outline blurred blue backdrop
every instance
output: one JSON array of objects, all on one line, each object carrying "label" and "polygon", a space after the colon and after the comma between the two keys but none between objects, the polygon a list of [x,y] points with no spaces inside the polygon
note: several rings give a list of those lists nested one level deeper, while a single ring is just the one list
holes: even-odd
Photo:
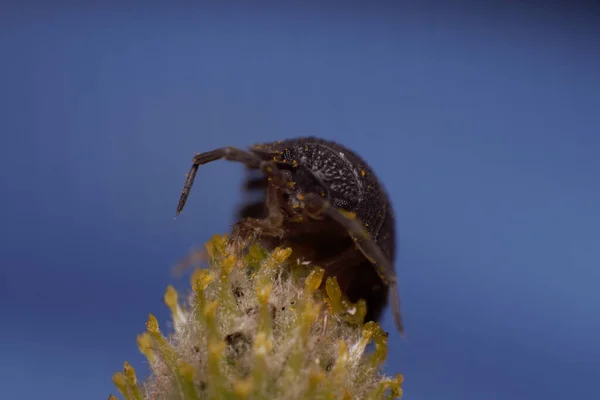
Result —
[{"label": "blurred blue backdrop", "polygon": [[[399,254],[397,265],[408,339],[391,334],[387,371],[405,374],[405,399],[592,399],[600,376],[600,269],[600,81],[599,22],[597,10],[572,6],[523,7],[513,2],[491,2],[479,8],[420,1],[366,7],[358,3],[272,7],[266,5],[174,7],[109,5],[5,7],[0,16],[1,239],[0,266],[0,391],[4,399],[105,399],[114,389],[110,377],[127,359],[145,375],[145,364],[134,343],[151,311],[165,324],[170,318],[161,298],[167,284],[188,285],[170,276],[170,267],[213,234],[227,232],[240,197],[241,166],[225,161],[201,169],[185,213],[173,221],[177,200],[193,153],[225,145],[246,146],[254,142],[311,134],[340,141],[361,153],[373,166],[390,193],[397,215]],[[383,327],[394,329],[387,311]]]}]

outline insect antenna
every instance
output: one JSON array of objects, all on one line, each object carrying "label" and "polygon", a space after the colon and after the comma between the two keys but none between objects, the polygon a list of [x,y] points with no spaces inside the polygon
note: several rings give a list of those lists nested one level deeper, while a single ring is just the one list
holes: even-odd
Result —
[{"label": "insect antenna", "polygon": [[199,164],[194,163],[191,168],[190,171],[186,176],[186,180],[179,201],[177,209],[177,215],[179,215],[183,209],[186,203],[187,199],[189,195],[197,173],[199,168]]}]

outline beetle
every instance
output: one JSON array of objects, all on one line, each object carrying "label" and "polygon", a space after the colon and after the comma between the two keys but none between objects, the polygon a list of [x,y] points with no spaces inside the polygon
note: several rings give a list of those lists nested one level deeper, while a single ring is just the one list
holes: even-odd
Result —
[{"label": "beetle", "polygon": [[364,298],[367,306],[365,321],[378,321],[390,298],[396,327],[402,335],[404,331],[394,263],[396,257],[394,212],[387,193],[369,165],[355,152],[336,142],[311,136],[251,145],[247,151],[236,147],[224,147],[195,155],[177,206],[177,216],[183,210],[200,166],[221,159],[243,163],[251,174],[245,181],[245,190],[262,194],[258,200],[248,201],[237,211],[238,226],[250,227],[275,243],[284,243],[292,247],[294,253],[299,253],[325,269],[326,276],[335,276],[343,293],[352,303]]}]

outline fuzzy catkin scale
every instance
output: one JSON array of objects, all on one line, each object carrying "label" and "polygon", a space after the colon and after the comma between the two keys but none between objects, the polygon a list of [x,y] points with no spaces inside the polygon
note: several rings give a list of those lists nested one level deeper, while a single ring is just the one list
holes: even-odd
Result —
[{"label": "fuzzy catkin scale", "polygon": [[[117,372],[112,380],[125,400],[228,399],[389,399],[402,397],[402,375],[387,377],[380,371],[387,355],[387,334],[375,323],[361,324],[365,306],[350,303],[340,296],[336,280],[327,279],[327,291],[318,290],[323,280],[323,270],[316,266],[298,265],[289,259],[291,250],[279,248],[268,251],[256,243],[240,248],[227,245],[227,237],[216,235],[205,245],[210,260],[208,268],[196,270],[191,277],[192,290],[186,301],[181,304],[174,289],[169,287],[165,295],[165,302],[172,312],[174,331],[167,336],[161,331],[155,318],[150,314],[146,332],[138,336],[138,347],[148,360],[152,372],[146,381],[138,383],[133,367],[126,362],[124,373]],[[366,352],[370,343],[375,350]]]}]

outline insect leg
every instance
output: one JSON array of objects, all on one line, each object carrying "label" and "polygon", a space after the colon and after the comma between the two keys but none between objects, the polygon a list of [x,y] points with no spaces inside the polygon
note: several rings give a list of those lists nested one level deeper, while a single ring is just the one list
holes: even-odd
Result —
[{"label": "insect leg", "polygon": [[177,214],[181,213],[189,195],[197,173],[199,166],[221,159],[225,159],[231,161],[239,162],[252,169],[259,169],[264,173],[277,185],[285,185],[286,175],[279,170],[273,162],[263,160],[254,154],[248,151],[233,147],[225,147],[198,154],[194,156],[192,166],[187,176],[180,198],[177,209]]},{"label": "insect leg", "polygon": [[[262,210],[266,211],[266,216],[261,218],[251,217],[246,217],[237,223],[240,232],[251,231],[259,232],[263,235],[282,238],[284,232],[283,228],[284,218],[284,214],[282,210],[280,199],[281,192],[281,188],[269,180],[266,189],[265,197]],[[286,170],[282,172],[286,179],[291,179]],[[262,203],[254,203],[255,206]]]},{"label": "insect leg", "polygon": [[258,177],[249,177],[244,183],[244,188],[246,191],[263,190],[266,188],[268,181],[264,176],[260,176]]},{"label": "insect leg", "polygon": [[[281,208],[280,201],[280,189],[270,181],[265,190],[265,199],[261,202],[252,203],[244,207],[241,211],[241,219],[236,223],[235,230],[238,235],[244,236],[251,232],[259,232],[263,235],[277,237],[282,237],[284,232],[282,228],[284,220],[284,215]],[[266,215],[262,214],[266,211]]]},{"label": "insect leg", "polygon": [[284,216],[281,209],[279,200],[280,192],[278,187],[271,183],[270,183],[266,190],[266,194],[265,201],[267,212],[268,212],[267,219],[272,226],[278,228],[283,227]]},{"label": "insect leg", "polygon": [[382,280],[385,284],[390,286],[391,292],[394,321],[399,332],[404,333],[399,295],[398,291],[395,271],[392,265],[368,232],[354,214],[340,210],[331,205],[328,200],[314,193],[309,193],[298,198],[303,202],[305,211],[313,218],[319,219],[326,216],[331,218],[345,228],[349,233],[356,245],[363,254],[375,267]]}]

